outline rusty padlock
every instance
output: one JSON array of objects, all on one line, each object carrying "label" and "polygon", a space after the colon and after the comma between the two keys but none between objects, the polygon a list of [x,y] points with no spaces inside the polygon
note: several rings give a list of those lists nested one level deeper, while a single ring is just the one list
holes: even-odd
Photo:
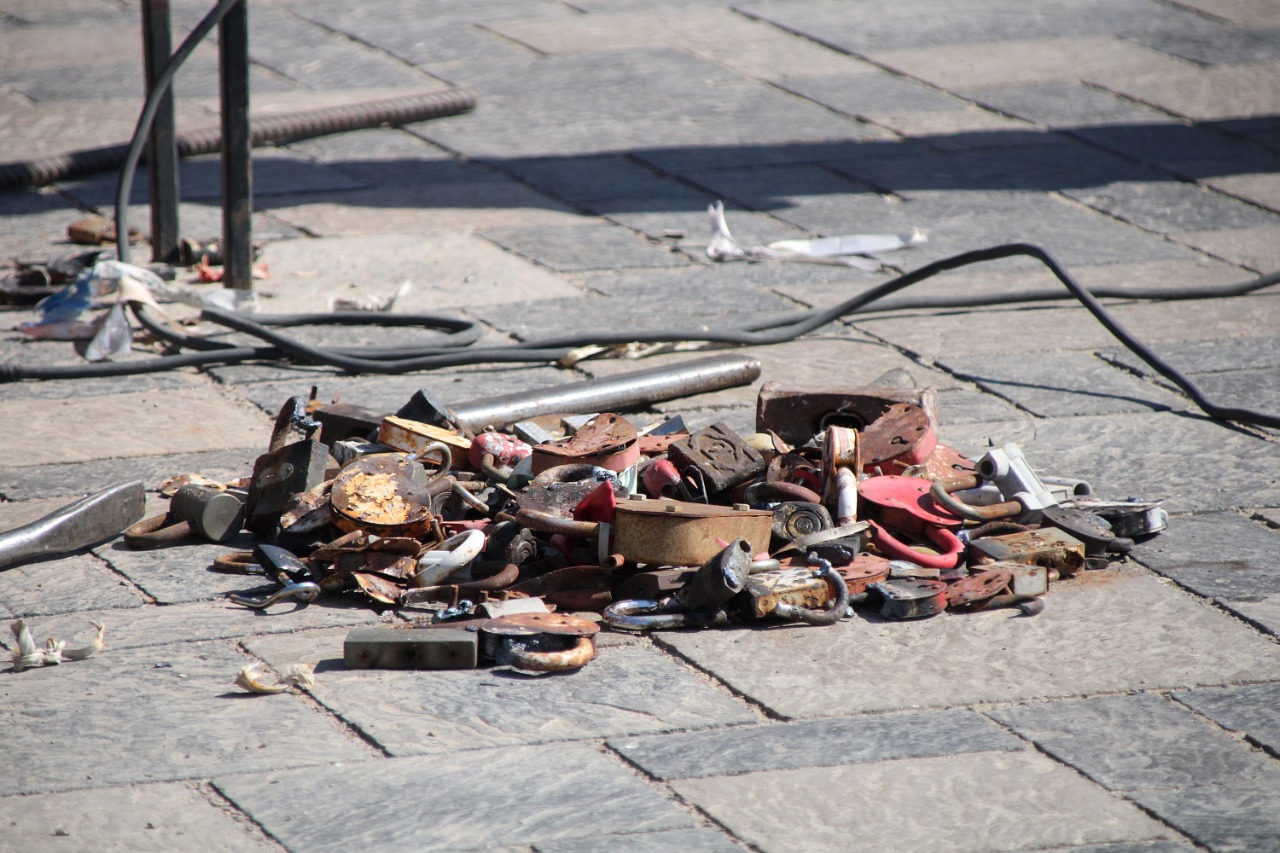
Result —
[{"label": "rusty padlock", "polygon": [[[871,523],[876,546],[885,556],[912,561],[931,568],[950,569],[958,565],[964,555],[964,545],[952,531],[962,526],[962,519],[939,509],[930,498],[930,482],[922,479],[895,475],[885,475],[866,479],[859,484],[859,494],[864,503],[864,513],[876,516]],[[890,528],[926,538],[942,550],[939,554],[925,554],[910,548],[892,534]]]},{"label": "rusty padlock", "polygon": [[827,509],[819,503],[814,503],[799,501],[787,501],[779,504],[773,508],[772,533],[776,540],[789,542],[827,530],[832,529],[834,525]]},{"label": "rusty padlock", "polygon": [[381,536],[421,536],[427,533],[434,516],[431,510],[432,499],[451,485],[447,477],[447,467],[430,478],[421,464],[402,453],[386,453],[364,456],[348,464],[336,477],[330,493],[334,524],[346,532],[361,530]]},{"label": "rusty padlock", "polygon": [[819,567],[815,570],[793,568],[750,575],[747,579],[741,598],[745,597],[740,610],[749,619],[775,617],[817,625],[833,624],[845,615],[849,601],[849,593],[841,574],[826,560],[810,558],[810,563]]},{"label": "rusty padlock", "polygon": [[1010,562],[1037,565],[1057,572],[1059,576],[1066,577],[1073,575],[1085,566],[1086,552],[1084,543],[1057,528],[1042,528],[1024,532],[998,536],[983,537],[970,543],[970,565],[975,567],[996,562]]},{"label": "rusty padlock", "polygon": [[531,451],[532,472],[537,475],[550,468],[571,463],[584,463],[616,472],[624,471],[637,463],[640,456],[637,431],[627,420],[615,413],[603,413],[594,417],[567,439],[540,444]]},{"label": "rusty padlock", "polygon": [[[276,418],[268,451],[256,460],[246,502],[246,528],[260,535],[271,535],[291,496],[313,489],[325,480],[328,452],[324,444],[310,437],[321,425],[305,416],[306,401],[300,396],[293,396],[285,403]],[[306,432],[303,440],[286,444],[289,430],[292,425]]]},{"label": "rusty padlock", "polygon": [[761,453],[749,445],[746,441],[723,422],[718,422],[672,444],[668,451],[668,457],[682,475],[688,476],[690,469],[696,472],[705,489],[708,497],[721,493],[763,473],[766,468],[766,461]]},{"label": "rusty padlock", "polygon": [[663,499],[620,501],[616,509],[612,551],[621,554],[630,561],[652,565],[700,566],[721,551],[723,542],[743,538],[749,542],[754,554],[768,550],[772,528],[773,514],[766,510],[754,510],[744,505],[729,507]]},{"label": "rusty padlock", "polygon": [[868,587],[880,595],[881,601],[880,615],[885,618],[898,620],[930,617],[943,611],[947,607],[946,584],[940,581],[923,579],[890,579],[872,584]]},{"label": "rusty padlock", "polygon": [[582,618],[560,613],[521,613],[489,619],[480,626],[481,653],[499,665],[527,672],[553,672],[582,668],[595,657],[595,636],[599,630],[598,624]]},{"label": "rusty padlock", "polygon": [[139,521],[124,532],[125,545],[135,549],[151,549],[176,542],[192,535],[217,543],[224,543],[235,537],[242,528],[245,515],[245,494],[238,491],[217,489],[196,485],[187,485],[179,489],[173,496],[167,513]]}]

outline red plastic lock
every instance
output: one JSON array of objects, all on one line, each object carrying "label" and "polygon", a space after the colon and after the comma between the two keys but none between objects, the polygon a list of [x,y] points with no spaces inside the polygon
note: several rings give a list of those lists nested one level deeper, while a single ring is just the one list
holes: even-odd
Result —
[{"label": "red plastic lock", "polygon": [[529,444],[513,436],[498,432],[482,432],[474,437],[468,452],[468,459],[473,468],[479,468],[484,455],[492,454],[494,458],[494,466],[500,468],[513,466],[531,454],[532,449]]},{"label": "red plastic lock", "polygon": [[[893,475],[866,478],[858,487],[862,513],[875,519],[871,523],[877,548],[892,558],[908,560],[932,568],[949,569],[958,565],[963,555],[964,546],[952,531],[962,526],[964,520],[935,506],[930,493],[932,482],[918,478]],[[943,551],[937,555],[925,554],[910,548],[895,537],[886,528],[924,537]]]}]

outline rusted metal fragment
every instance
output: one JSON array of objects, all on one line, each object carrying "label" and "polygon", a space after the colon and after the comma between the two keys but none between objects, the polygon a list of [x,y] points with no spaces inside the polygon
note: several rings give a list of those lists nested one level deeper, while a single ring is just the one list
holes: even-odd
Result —
[{"label": "rusted metal fragment", "polygon": [[307,533],[318,529],[332,522],[330,492],[334,481],[328,480],[309,490],[295,494],[288,500],[281,515],[280,522],[282,530],[291,533]]},{"label": "rusted metal fragment", "polygon": [[487,621],[480,628],[481,652],[500,666],[509,665],[522,671],[535,672],[560,671],[579,668],[595,657],[594,637],[599,632],[599,625],[583,618],[557,613],[527,613],[498,617]]},{"label": "rusted metal fragment", "polygon": [[754,553],[766,551],[770,540],[773,515],[770,511],[735,508],[664,499],[624,501],[617,506],[612,550],[634,562],[652,565],[699,566],[718,554],[727,542],[740,538],[748,540]]},{"label": "rusted metal fragment", "polygon": [[844,580],[851,596],[865,592],[871,584],[887,579],[890,573],[890,561],[882,557],[865,552],[857,555],[849,565],[837,567],[837,571]]},{"label": "rusted metal fragment", "polygon": [[377,441],[402,452],[420,454],[434,443],[443,443],[454,451],[453,456],[459,460],[466,459],[472,441],[452,431],[428,424],[390,415],[383,418],[378,433]]},{"label": "rusted metal fragment", "polygon": [[993,569],[979,572],[949,585],[946,592],[948,607],[959,607],[996,596],[1005,590],[1012,581],[1013,574],[1007,570]]},{"label": "rusted metal fragment", "polygon": [[617,472],[625,471],[639,460],[640,452],[636,430],[631,423],[618,414],[606,413],[596,416],[568,439],[540,444],[532,450],[532,469],[536,475],[549,468],[570,463],[585,463]]},{"label": "rusted metal fragment", "polygon": [[365,572],[354,572],[350,576],[361,590],[367,595],[377,601],[391,605],[396,604],[402,592],[402,587],[398,584],[379,575]]},{"label": "rusted metal fragment", "polygon": [[[937,396],[934,388],[902,389],[879,386],[789,386],[774,382],[764,382],[757,397],[756,429],[761,432],[773,431],[788,444],[795,446],[803,445],[832,425],[851,427],[865,433],[866,428],[888,413],[892,406],[904,404],[917,408],[925,417],[926,432],[937,433]],[[863,449],[863,465],[872,465],[878,451]],[[902,454],[906,448],[883,458],[888,459]]]}]

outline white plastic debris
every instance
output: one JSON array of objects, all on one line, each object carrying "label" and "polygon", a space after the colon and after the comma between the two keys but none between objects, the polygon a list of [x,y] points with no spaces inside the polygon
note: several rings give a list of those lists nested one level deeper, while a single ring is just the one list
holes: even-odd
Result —
[{"label": "white plastic debris", "polygon": [[329,311],[348,311],[387,312],[392,310],[397,301],[408,293],[412,287],[412,283],[407,279],[391,294],[380,296],[365,293],[348,296],[332,296],[329,301]]},{"label": "white plastic debris", "polygon": [[97,630],[97,635],[88,646],[68,649],[66,642],[52,638],[48,638],[44,649],[38,648],[24,619],[16,619],[10,626],[15,636],[18,648],[13,654],[12,661],[14,672],[21,672],[29,668],[46,665],[58,665],[64,661],[74,661],[86,659],[102,649],[105,629],[103,623],[90,622]]},{"label": "white plastic debris", "polygon": [[881,234],[855,234],[806,239],[792,239],[773,242],[767,245],[744,248],[733,238],[725,218],[723,202],[718,201],[708,207],[712,237],[706,249],[707,256],[716,261],[744,260],[784,260],[836,264],[872,271],[880,269],[880,262],[868,256],[875,253],[893,251],[926,242],[926,236],[918,229],[907,235]]}]

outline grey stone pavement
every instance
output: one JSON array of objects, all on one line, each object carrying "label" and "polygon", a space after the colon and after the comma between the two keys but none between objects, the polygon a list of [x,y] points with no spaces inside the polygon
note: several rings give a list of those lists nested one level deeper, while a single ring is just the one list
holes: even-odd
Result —
[{"label": "grey stone pavement", "polygon": [[[1071,301],[962,310],[902,310],[849,317],[793,343],[756,349],[768,380],[862,384],[897,366],[939,389],[943,440],[968,453],[1014,440],[1040,472],[1087,478],[1100,496],[1164,498],[1173,520],[1128,561],[1057,585],[1034,620],[999,611],[893,624],[866,615],[829,628],[779,627],[604,638],[599,659],[578,673],[530,679],[488,669],[460,672],[345,671],[340,646],[349,627],[414,617],[335,599],[258,614],[224,603],[246,580],[207,570],[220,545],[132,553],[117,544],[0,572],[0,618],[26,617],[38,636],[88,637],[90,618],[106,622],[107,650],[89,661],[0,675],[0,850],[584,851],[887,850],[1259,851],[1280,849],[1280,532],[1280,458],[1274,434],[1210,421]],[[330,297],[414,287],[397,308],[471,316],[497,341],[551,332],[720,322],[834,303],[924,262],[1008,240],[1040,243],[1088,286],[1223,286],[1280,268],[1280,6],[1272,0],[838,0],[493,0],[251,0],[254,112],[289,111],[459,85],[476,91],[479,108],[461,117],[320,138],[255,152],[256,230],[272,275],[258,287],[263,311],[324,310]],[[248,364],[119,379],[7,384],[0,388],[0,529],[16,526],[112,482],[189,472],[240,477],[266,447],[272,416],[292,393],[392,409],[423,385],[454,401],[636,368],[636,362],[587,361],[576,368],[485,366],[395,377],[352,377],[327,369]],[[121,141],[133,130],[142,91],[138,0],[6,0],[0,4],[0,159],[15,160]],[[1119,320],[1223,403],[1280,412],[1280,295],[1163,302],[1108,300]],[[807,235],[925,230],[930,242],[884,258],[883,273],[801,264],[713,264],[705,257],[707,204],[721,198],[744,245]],[[41,257],[63,251],[66,224],[86,211],[110,212],[112,174],[0,194],[0,257]],[[1005,293],[1055,283],[1037,264],[1013,260],[949,273],[911,292]],[[216,124],[216,49],[204,45],[177,79],[180,130]],[[183,164],[183,233],[206,238],[219,231],[217,158]],[[250,661],[319,663],[314,689],[249,698],[231,680]],[[755,387],[660,404],[655,409],[752,431]],[[13,329],[31,313],[4,309],[0,358],[30,364],[77,363],[70,343],[26,340]],[[175,29],[185,34],[211,4],[174,0]],[[351,330],[354,344],[409,339]],[[132,222],[148,224],[140,181]]]}]

